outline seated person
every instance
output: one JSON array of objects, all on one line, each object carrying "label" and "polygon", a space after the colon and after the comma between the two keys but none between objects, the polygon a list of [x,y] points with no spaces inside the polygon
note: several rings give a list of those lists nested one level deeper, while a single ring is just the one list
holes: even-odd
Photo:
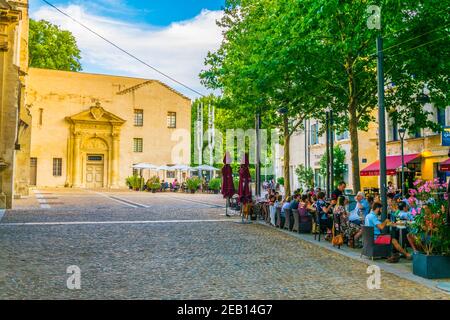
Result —
[{"label": "seated person", "polygon": [[419,233],[417,229],[413,227],[409,233],[407,235],[407,239],[410,245],[414,252],[415,253],[419,252],[419,250],[424,251],[425,251],[425,245],[429,244],[429,243],[431,239],[430,235],[423,236],[423,235],[419,237],[417,233]]},{"label": "seated person", "polygon": [[392,213],[396,220],[394,221],[402,220],[406,220],[411,221],[415,218],[411,215],[410,208],[406,202],[403,201],[398,204],[398,209],[396,212]]},{"label": "seated person", "polygon": [[[307,194],[303,194],[300,199],[299,205],[298,209],[302,208],[306,209],[303,212],[305,215],[310,216],[310,214],[309,212],[313,211],[313,209],[309,200]],[[302,212],[299,213],[302,214]]]},{"label": "seated person", "polygon": [[325,227],[329,230],[326,231],[330,231],[332,227],[333,222],[332,221],[332,204],[327,204],[324,200],[325,196],[325,192],[320,192],[317,196],[317,200],[315,204],[316,212],[317,212],[317,216],[316,218],[321,221],[316,221],[322,226],[327,226]]},{"label": "seated person", "polygon": [[161,185],[161,191],[165,191],[168,187],[168,183],[165,182],[165,180],[162,180]]},{"label": "seated person", "polygon": [[286,209],[290,209],[291,204],[292,200],[292,197],[290,197],[286,199],[285,200],[281,208],[281,217],[285,217],[285,213],[284,210]]},{"label": "seated person", "polygon": [[[392,243],[393,247],[399,252],[403,254],[406,258],[410,260],[411,256],[406,250],[401,247],[399,243],[396,239],[392,239],[391,235],[381,235],[381,231],[387,226],[391,225],[395,225],[388,219],[383,222],[380,221],[379,218],[382,208],[382,204],[377,202],[372,205],[372,211],[366,216],[365,221],[365,226],[372,227],[374,228],[374,244],[387,244]],[[386,262],[398,262],[395,256],[391,256]]]},{"label": "seated person", "polygon": [[177,180],[178,179],[175,179],[172,184],[172,188],[175,192],[176,191],[179,189],[179,184]]},{"label": "seated person", "polygon": [[298,194],[294,195],[293,199],[290,204],[290,208],[291,210],[294,209],[298,209],[299,205],[299,202],[300,196],[301,195]]}]

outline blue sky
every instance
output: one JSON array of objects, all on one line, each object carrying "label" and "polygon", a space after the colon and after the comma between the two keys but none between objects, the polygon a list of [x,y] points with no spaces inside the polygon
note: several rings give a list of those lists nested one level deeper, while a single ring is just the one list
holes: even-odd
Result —
[{"label": "blue sky", "polygon": [[[198,74],[204,67],[203,63],[208,51],[216,50],[222,40],[221,30],[216,26],[216,20],[221,18],[225,0],[48,0],[53,4],[115,43],[171,76],[204,94],[210,93],[199,83]],[[72,22],[40,0],[30,0],[30,16],[35,19],[45,19],[73,33],[81,50],[83,71],[87,72],[111,74],[155,79],[159,79],[192,98],[197,96],[191,92],[175,84],[136,62]]]},{"label": "blue sky", "polygon": [[[166,26],[171,23],[190,19],[198,15],[203,9],[214,10],[221,10],[226,0],[49,0],[50,3],[59,6],[64,6],[68,4],[73,4],[82,5],[92,10],[92,13],[105,15],[115,19],[126,21],[134,21],[137,23],[146,23],[157,26]],[[30,4],[30,10],[35,11],[40,7],[46,4],[40,0],[32,0]]]}]

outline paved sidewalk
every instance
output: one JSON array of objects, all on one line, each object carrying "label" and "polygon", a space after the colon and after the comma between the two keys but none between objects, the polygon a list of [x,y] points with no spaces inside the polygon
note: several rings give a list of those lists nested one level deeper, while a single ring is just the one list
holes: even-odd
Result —
[{"label": "paved sidewalk", "polygon": [[[378,259],[372,260],[361,256],[361,249],[352,249],[345,245],[340,248],[334,247],[330,242],[326,241],[322,238],[321,241],[315,240],[313,234],[301,234],[282,229],[272,227],[263,221],[258,221],[258,223],[281,232],[328,250],[367,264],[368,265],[376,265],[380,267],[380,269],[400,277],[428,287],[432,289],[441,289],[437,287],[442,284],[450,284],[450,279],[428,279],[417,276],[412,273],[412,262],[402,258],[399,263],[391,264],[393,263],[388,263],[383,259]],[[441,291],[450,295],[450,292],[441,290]]]},{"label": "paved sidewalk", "polygon": [[[255,223],[244,225],[235,222],[239,217],[225,218],[224,200],[221,196],[201,194],[156,194],[125,191],[55,190],[38,190],[42,196],[31,210],[24,206],[17,210],[7,210],[0,224],[0,299],[300,299],[346,299],[383,299],[394,300],[417,299],[450,299],[449,295],[430,286],[381,270],[381,290],[367,289],[367,261],[361,261],[321,246],[293,235]],[[67,286],[67,267],[77,265],[81,270],[81,290],[70,290]]]}]

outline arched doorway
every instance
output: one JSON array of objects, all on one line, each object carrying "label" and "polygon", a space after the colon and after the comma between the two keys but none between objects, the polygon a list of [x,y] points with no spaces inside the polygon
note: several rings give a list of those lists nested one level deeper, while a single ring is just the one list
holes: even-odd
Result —
[{"label": "arched doorway", "polygon": [[103,187],[114,188],[118,187],[119,169],[120,128],[126,121],[105,110],[97,103],[94,107],[73,116],[65,118],[71,124],[70,129],[71,132],[68,143],[68,168],[67,185],[74,187],[101,188]]}]

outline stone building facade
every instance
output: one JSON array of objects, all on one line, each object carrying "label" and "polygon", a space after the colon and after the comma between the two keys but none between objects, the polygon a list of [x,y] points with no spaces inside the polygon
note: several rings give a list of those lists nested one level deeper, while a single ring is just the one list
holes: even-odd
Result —
[{"label": "stone building facade", "polygon": [[[116,188],[126,186],[125,179],[133,173],[132,164],[146,162],[158,165],[189,164],[190,150],[191,101],[187,98],[159,81],[104,75],[30,68],[27,92],[32,109],[32,129],[30,166],[30,185],[40,187]],[[145,172],[143,176],[148,177],[149,172]]]},{"label": "stone building facade", "polygon": [[25,88],[27,79],[28,63],[28,0],[13,1],[5,0],[0,0],[0,208],[11,208],[14,195],[26,195],[28,191],[28,184],[29,174],[28,170],[31,130],[31,115],[26,100]]}]

